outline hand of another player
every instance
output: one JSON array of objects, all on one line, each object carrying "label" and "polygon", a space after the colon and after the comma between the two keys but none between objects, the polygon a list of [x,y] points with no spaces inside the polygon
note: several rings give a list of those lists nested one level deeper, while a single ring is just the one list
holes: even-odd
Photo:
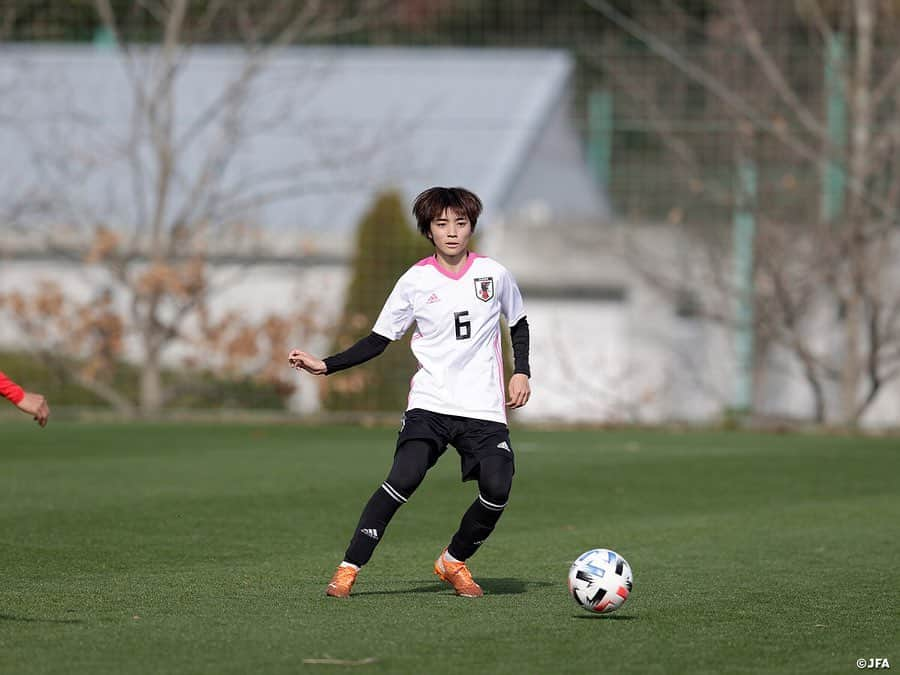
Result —
[{"label": "hand of another player", "polygon": [[50,412],[47,402],[44,396],[36,393],[26,392],[23,399],[16,406],[24,412],[33,416],[34,420],[42,427],[46,426]]},{"label": "hand of another player", "polygon": [[317,358],[307,353],[300,350],[294,349],[289,353],[289,364],[298,371],[303,370],[315,375],[323,375],[327,373],[327,368],[323,360]]},{"label": "hand of another player", "polygon": [[510,378],[508,389],[509,399],[507,402],[507,407],[514,408],[519,408],[525,405],[528,401],[531,393],[529,379],[525,374],[517,373]]}]

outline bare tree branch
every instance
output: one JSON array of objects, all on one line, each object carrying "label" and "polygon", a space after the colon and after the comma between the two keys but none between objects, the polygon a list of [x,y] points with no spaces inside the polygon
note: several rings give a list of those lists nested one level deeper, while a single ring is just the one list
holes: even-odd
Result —
[{"label": "bare tree branch", "polygon": [[[857,0],[854,5],[857,19],[856,54],[852,96],[853,114],[853,123],[851,135],[851,145],[850,168],[851,178],[855,183],[864,185],[868,174],[868,166],[870,147],[870,130],[872,123],[871,90],[871,79],[874,15],[871,4],[872,0]],[[858,209],[864,198],[861,191],[853,190],[851,194],[852,203],[850,208],[851,218],[858,218]]]},{"label": "bare tree branch", "polygon": [[[816,165],[822,161],[822,151],[790,133],[787,125],[779,124],[771,119],[749,101],[708,72],[691,61],[673,47],[620,12],[606,0],[582,0],[588,5],[594,8],[628,33],[643,42],[654,52],[676,67],[688,77],[718,97],[732,112],[761,130],[769,133],[798,156]],[[877,197],[869,194],[865,182],[855,175],[849,175],[847,179],[847,188],[854,197],[877,211],[886,218],[896,222],[900,217],[895,208]],[[841,160],[839,156],[828,154],[829,159]]]},{"label": "bare tree branch", "polygon": [[[757,8],[742,0],[730,0],[727,15],[719,14],[707,25],[709,63],[691,56],[664,37],[671,26],[641,23],[617,10],[608,0],[585,0],[624,34],[641,41],[665,65],[648,75],[643,68],[625,68],[612,53],[599,58],[597,48],[585,47],[590,60],[609,74],[615,89],[638,101],[642,120],[651,120],[647,128],[667,148],[676,183],[704,169],[711,148],[699,134],[692,136],[677,127],[671,109],[679,110],[677,99],[668,110],[659,105],[658,98],[679,90],[673,76],[699,84],[711,96],[698,98],[712,122],[730,121],[736,131],[727,137],[733,145],[746,125],[762,131],[765,146],[755,160],[762,190],[752,213],[755,227],[756,294],[755,331],[761,353],[768,353],[768,345],[783,347],[798,363],[815,401],[817,419],[825,420],[827,399],[841,390],[841,419],[855,425],[884,388],[885,375],[898,369],[892,358],[900,352],[900,306],[889,284],[897,253],[900,182],[895,179],[899,167],[900,127],[893,119],[892,90],[900,76],[900,65],[891,63],[885,78],[874,82],[877,25],[883,7],[870,0],[834,5],[828,19],[818,1],[803,2],[802,10],[822,38],[822,56],[834,34],[847,34],[852,60],[843,74],[849,93],[850,145],[848,153],[831,142],[822,117],[809,107],[790,78],[796,70],[790,49],[785,53],[764,39],[750,12]],[[733,322],[728,299],[734,295],[730,280],[716,271],[734,262],[718,242],[714,246],[697,237],[691,270],[680,270],[675,263],[652,255],[630,264],[653,288],[666,287],[670,293],[693,292],[702,299],[695,312],[728,328]],[[826,163],[842,166],[841,183],[829,186],[850,195],[840,213],[821,218],[821,209],[794,208],[767,184],[766,156],[774,150],[779,161],[799,162],[816,173]],[[735,36],[745,44],[753,69],[740,58],[728,59]],[[749,73],[759,69],[764,89],[743,87]],[[722,204],[728,206],[730,186],[719,180]],[[781,108],[788,110],[789,124],[774,115]],[[710,205],[716,195],[696,192]],[[810,185],[808,195],[797,194],[801,201],[818,193]],[[731,21],[734,31],[722,31],[723,21]],[[715,303],[711,285],[723,292]],[[887,23],[879,28],[880,34],[891,34]],[[822,341],[822,331],[830,331],[831,339]],[[718,147],[711,152],[719,159],[723,151]],[[704,265],[703,280],[695,270]]]},{"label": "bare tree branch", "polygon": [[[54,128],[61,134],[70,133],[74,123],[97,139],[84,154],[71,139],[46,137],[47,119],[35,124],[36,131],[28,143],[43,183],[41,193],[24,192],[31,202],[15,210],[50,223],[62,213],[73,225],[71,235],[46,237],[55,251],[74,259],[83,257],[105,270],[116,291],[124,325],[142,350],[140,410],[153,413],[167,398],[161,378],[162,356],[170,344],[184,338],[193,320],[204,313],[211,298],[227,289],[245,274],[247,265],[240,265],[229,275],[211,278],[207,269],[227,239],[238,247],[254,244],[247,226],[254,209],[263,209],[281,199],[334,190],[349,185],[370,187],[341,162],[363,164],[376,154],[384,136],[368,135],[350,140],[345,153],[332,149],[327,158],[311,156],[279,168],[244,171],[242,176],[232,167],[242,148],[254,137],[285,127],[296,97],[286,95],[284,106],[262,114],[248,115],[255,87],[273,56],[287,45],[365,26],[386,1],[355,3],[350,16],[345,5],[313,0],[275,0],[271,3],[210,1],[192,15],[189,0],[138,0],[135,6],[142,17],[155,21],[161,43],[152,47],[129,45],[126,18],[118,16],[112,0],[93,0],[98,17],[115,41],[115,48],[125,76],[131,116],[122,138],[114,138],[89,111],[76,120],[77,110],[61,110]],[[210,33],[235,20],[247,38],[233,63],[236,68],[186,126],[176,113],[183,113],[177,90],[191,61],[191,46],[209,40]],[[108,166],[124,167],[126,178],[106,193],[105,202],[80,197],[69,187],[90,182],[100,169]],[[84,375],[96,393],[121,408],[125,399],[115,399],[110,383]],[[297,129],[297,134],[314,137],[316,128]]]},{"label": "bare tree branch", "polygon": [[830,44],[833,37],[833,32],[818,0],[802,0],[802,8],[808,9],[815,27],[816,27],[822,39],[823,44]]},{"label": "bare tree branch", "polygon": [[[86,377],[76,370],[69,372],[68,376],[81,387],[93,393],[103,400],[109,403],[121,414],[128,418],[134,417],[136,411],[133,403],[116,389],[101,380]],[[65,361],[54,354],[42,351],[42,357],[52,363],[57,371],[70,366]]]},{"label": "bare tree branch", "polygon": [[743,0],[730,0],[744,43],[773,88],[796,117],[807,130],[818,138],[826,138],[827,131],[824,126],[810,111],[793,89],[772,57],[762,46],[762,39],[759,32],[753,24]]}]

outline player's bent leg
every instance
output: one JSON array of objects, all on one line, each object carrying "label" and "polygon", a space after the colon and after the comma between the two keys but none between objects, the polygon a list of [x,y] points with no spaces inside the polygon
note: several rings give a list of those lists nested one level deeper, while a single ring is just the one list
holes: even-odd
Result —
[{"label": "player's bent leg", "polygon": [[494,455],[482,459],[480,463],[478,482],[480,500],[486,505],[502,512],[508,501],[513,479],[514,469],[514,461],[505,456]]},{"label": "player's bent leg", "polygon": [[480,461],[479,474],[479,495],[463,516],[459,529],[454,535],[448,548],[444,550],[435,562],[435,573],[443,580],[451,584],[459,595],[466,597],[479,597],[483,595],[482,589],[473,579],[465,561],[474,554],[491,533],[496,525],[507,503],[514,471],[514,464],[510,458],[502,456],[490,456]]},{"label": "player's bent leg", "polygon": [[478,482],[479,494],[462,518],[459,529],[454,535],[448,548],[450,555],[459,560],[466,560],[473,555],[493,531],[507,504],[512,483],[514,464],[511,459],[500,455],[487,457],[480,461]]},{"label": "player's bent leg", "polygon": [[356,577],[355,572],[346,589],[346,594],[337,594],[332,592],[335,580],[339,575],[346,580],[349,573],[340,571],[349,564],[355,567],[357,571],[370,560],[376,547],[383,537],[389,523],[401,505],[407,501],[421,482],[431,463],[431,446],[427,441],[412,440],[403,443],[397,450],[392,468],[387,478],[373,494],[364,508],[354,534],[346,551],[342,565],[335,573],[335,577],[329,585],[326,594],[336,597],[347,597]]}]

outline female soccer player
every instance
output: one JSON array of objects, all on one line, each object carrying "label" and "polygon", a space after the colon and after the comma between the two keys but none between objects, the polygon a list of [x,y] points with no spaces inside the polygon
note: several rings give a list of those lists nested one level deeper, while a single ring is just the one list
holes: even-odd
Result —
[{"label": "female soccer player", "polygon": [[46,426],[50,413],[48,404],[42,395],[25,391],[0,370],[0,394],[24,412],[33,416],[41,427]]},{"label": "female soccer player", "polygon": [[[396,283],[370,333],[347,350],[322,360],[300,350],[290,351],[289,362],[294,368],[324,376],[362,363],[382,353],[389,343],[402,337],[414,321],[416,325],[410,346],[420,365],[412,379],[407,409],[401,423],[392,469],[365,506],[351,542],[326,591],[328,596],[348,598],[360,568],[368,562],[394,514],[411,496],[450,443],[461,457],[462,480],[478,480],[479,494],[463,516],[456,533],[434,563],[434,572],[464,598],[484,595],[465,564],[489,536],[506,507],[515,467],[504,406],[518,409],[530,398],[529,331],[520,291],[508,270],[491,258],[478,255],[467,248],[483,206],[476,194],[462,188],[433,187],[419,194],[412,208],[420,232],[434,244],[434,254],[413,265]],[[505,398],[500,332],[501,313],[511,327],[515,366]]]}]

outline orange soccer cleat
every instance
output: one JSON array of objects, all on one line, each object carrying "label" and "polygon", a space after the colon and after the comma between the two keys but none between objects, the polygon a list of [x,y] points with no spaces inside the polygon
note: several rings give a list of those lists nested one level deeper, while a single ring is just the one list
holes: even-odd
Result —
[{"label": "orange soccer cleat", "polygon": [[469,570],[464,562],[454,562],[446,560],[445,556],[447,549],[445,548],[437,559],[434,564],[434,572],[444,581],[452,585],[455,590],[457,595],[464,597],[479,597],[483,596],[483,592],[481,588],[473,579]]},{"label": "orange soccer cleat", "polygon": [[341,565],[336,570],[326,590],[326,595],[338,598],[348,598],[351,590],[360,569],[354,567]]}]

